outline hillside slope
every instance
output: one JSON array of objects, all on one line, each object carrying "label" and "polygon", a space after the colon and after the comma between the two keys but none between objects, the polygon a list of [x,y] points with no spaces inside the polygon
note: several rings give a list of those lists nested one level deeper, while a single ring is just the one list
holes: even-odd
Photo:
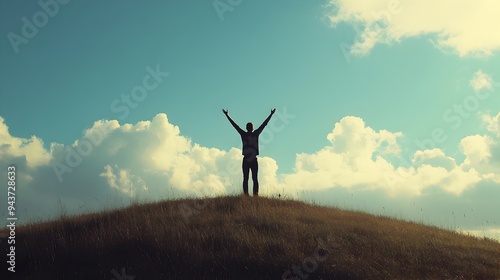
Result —
[{"label": "hillside slope", "polygon": [[500,279],[500,242],[467,236],[434,227],[351,211],[309,205],[301,202],[286,200],[232,196],[205,199],[165,201],[146,205],[135,205],[119,210],[66,218],[51,222],[28,225],[17,229],[17,250],[16,273],[8,273],[9,279],[229,279],[471,279]]}]

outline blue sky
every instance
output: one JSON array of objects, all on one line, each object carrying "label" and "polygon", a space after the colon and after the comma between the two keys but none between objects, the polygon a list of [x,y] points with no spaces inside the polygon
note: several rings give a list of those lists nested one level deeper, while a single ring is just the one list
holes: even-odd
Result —
[{"label": "blue sky", "polygon": [[[473,206],[488,226],[472,221],[452,226],[472,232],[497,238],[500,233],[499,209],[488,199],[500,191],[500,141],[499,130],[500,96],[498,92],[500,39],[493,37],[500,5],[489,0],[469,2],[457,6],[449,14],[449,0],[439,4],[424,0],[419,7],[408,1],[267,1],[215,1],[211,2],[147,1],[94,2],[41,0],[46,6],[30,1],[11,1],[1,4],[0,77],[1,159],[2,167],[16,162],[24,186],[18,202],[27,206],[26,220],[54,215],[57,211],[54,202],[60,199],[74,212],[98,209],[107,201],[125,200],[139,195],[145,200],[188,195],[236,193],[240,191],[241,173],[225,168],[238,163],[239,138],[220,111],[226,107],[234,120],[242,126],[250,120],[259,126],[273,107],[279,110],[261,142],[261,182],[267,195],[285,192],[294,197],[336,206],[344,195],[348,200],[346,206],[377,213],[381,211],[444,226],[450,225],[451,212],[467,212]],[[54,170],[56,163],[66,165],[67,152],[85,143],[85,130],[90,134],[104,127],[110,128],[82,161],[61,176]],[[150,90],[128,105],[124,100],[143,84],[147,78]],[[398,167],[407,168],[402,179],[384,181],[375,174],[400,174]],[[413,211],[415,200],[430,212],[427,221]],[[434,136],[433,146],[420,144]],[[148,78],[156,70],[167,75]],[[33,35],[26,21],[38,30]],[[361,197],[378,198],[369,202]]]}]

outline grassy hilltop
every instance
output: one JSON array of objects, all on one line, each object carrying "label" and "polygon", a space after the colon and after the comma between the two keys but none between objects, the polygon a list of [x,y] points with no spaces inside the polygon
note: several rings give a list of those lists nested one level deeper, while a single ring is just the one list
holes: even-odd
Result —
[{"label": "grassy hilltop", "polygon": [[8,273],[9,279],[149,279],[283,279],[375,279],[500,279],[500,242],[472,237],[434,227],[358,212],[315,206],[291,200],[231,196],[205,199],[178,200],[131,206],[123,209],[79,216],[62,218],[56,221],[26,225],[17,229],[17,246],[16,273]]}]

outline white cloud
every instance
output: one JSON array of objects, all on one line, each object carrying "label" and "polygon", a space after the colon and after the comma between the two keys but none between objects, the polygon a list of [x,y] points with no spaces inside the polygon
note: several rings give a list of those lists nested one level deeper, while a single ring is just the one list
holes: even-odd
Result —
[{"label": "white cloud", "polygon": [[284,175],[284,185],[295,185],[302,189],[324,189],[334,186],[347,187],[362,185],[370,189],[381,187],[385,182],[385,173],[391,171],[392,165],[379,154],[388,153],[397,153],[399,149],[394,140],[402,134],[383,131],[376,131],[366,126],[362,119],[355,117],[348,116],[336,123],[334,128],[327,138],[332,144],[313,154],[297,154],[294,173]]},{"label": "white cloud", "polygon": [[491,76],[487,74],[480,70],[478,70],[473,76],[470,82],[471,87],[476,91],[480,91],[481,90],[486,89],[488,90],[492,88],[492,80]]},{"label": "white cloud", "polygon": [[117,189],[126,194],[132,197],[136,196],[137,192],[141,190],[147,191],[148,189],[144,181],[139,177],[131,174],[130,170],[120,169],[115,164],[115,169],[109,165],[104,165],[105,172],[98,175],[106,178],[109,186],[113,188]]},{"label": "white cloud", "polygon": [[468,136],[462,139],[460,143],[460,148],[466,157],[461,167],[465,170],[474,169],[483,174],[483,177],[500,183],[500,146],[499,139],[494,139],[487,135],[475,135],[471,136]]},{"label": "white cloud", "polygon": [[403,136],[401,132],[392,133],[388,131],[384,130],[377,132],[370,127],[366,127],[364,121],[360,118],[351,116],[343,117],[340,122],[336,123],[332,132],[327,135],[327,139],[332,143],[333,150],[338,153],[348,153],[363,156],[371,156],[376,150],[380,150],[380,152],[399,153],[399,147],[396,142],[397,137]]},{"label": "white cloud", "polygon": [[420,150],[415,152],[413,158],[412,162],[421,165],[428,165],[436,167],[442,167],[449,171],[455,169],[457,165],[454,159],[446,156],[442,150],[436,148],[429,150]]},{"label": "white cloud", "polygon": [[13,137],[8,133],[8,126],[4,123],[4,119],[0,116],[0,158],[12,158],[21,157],[25,158],[28,167],[33,168],[42,165],[47,164],[51,158],[50,153],[43,148],[43,141],[35,136],[33,136],[29,139]]},{"label": "white cloud", "polygon": [[412,159],[413,166],[403,166],[404,159],[399,157],[400,148],[397,142],[397,138],[402,136],[401,132],[391,132],[384,130],[376,131],[366,125],[362,119],[348,116],[341,119],[327,137],[332,144],[313,154],[297,154],[294,173],[284,175],[283,186],[296,185],[299,190],[313,189],[318,190],[336,187],[370,190],[382,190],[393,196],[401,195],[406,196],[421,195],[426,189],[434,187],[440,188],[454,195],[459,195],[469,188],[481,181],[482,177],[474,168],[477,162],[474,162],[476,155],[483,156],[480,150],[466,149],[467,161],[472,163],[465,168],[457,165],[455,159],[445,155],[443,151],[439,149],[416,151]]},{"label": "white cloud", "polygon": [[487,114],[484,114],[482,117],[486,125],[486,128],[491,132],[495,134],[496,134],[496,136],[500,138],[500,113],[495,116],[491,116]]},{"label": "white cloud", "polygon": [[497,26],[500,26],[500,2],[493,0],[466,0],[462,1],[444,0],[438,2],[429,0],[416,1],[406,0],[374,0],[370,1],[348,0],[329,0],[330,11],[328,15],[331,22],[334,26],[342,22],[352,24],[358,31],[359,35],[351,49],[351,53],[357,55],[367,55],[377,43],[390,44],[406,38],[426,35],[430,36],[437,46],[442,49],[450,49],[462,56],[471,55],[488,56],[500,48],[500,37],[491,35],[496,33]]},{"label": "white cloud", "polygon": [[464,164],[472,166],[477,166],[488,162],[490,155],[491,157],[490,150],[490,146],[494,143],[492,139],[488,136],[476,135],[468,136],[462,139],[460,143],[460,147],[462,151],[466,157]]}]

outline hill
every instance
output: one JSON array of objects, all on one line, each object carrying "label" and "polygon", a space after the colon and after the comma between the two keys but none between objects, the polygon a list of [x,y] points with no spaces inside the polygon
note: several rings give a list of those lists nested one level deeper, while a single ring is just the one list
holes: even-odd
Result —
[{"label": "hill", "polygon": [[182,279],[500,279],[500,243],[487,239],[482,239],[430,226],[352,211],[316,206],[290,200],[232,196],[201,199],[187,199],[135,205],[122,209],[59,219],[55,221],[31,224],[17,228],[16,273],[8,273],[9,279]]}]

